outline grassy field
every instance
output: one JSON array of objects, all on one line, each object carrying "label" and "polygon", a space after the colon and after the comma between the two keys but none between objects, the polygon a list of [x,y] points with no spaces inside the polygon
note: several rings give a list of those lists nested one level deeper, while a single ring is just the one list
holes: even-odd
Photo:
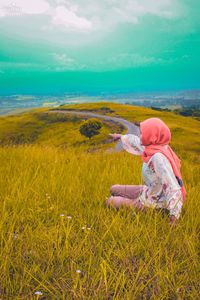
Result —
[{"label": "grassy field", "polygon": [[[0,299],[9,299],[134,299],[199,299],[200,284],[199,251],[199,204],[200,184],[199,151],[200,141],[199,132],[200,122],[192,118],[176,115],[170,112],[162,112],[140,107],[107,102],[98,104],[66,105],[61,108],[88,109],[98,111],[103,105],[113,110],[106,115],[120,116],[132,121],[141,121],[150,117],[159,117],[166,122],[172,132],[171,146],[182,160],[182,175],[188,195],[180,221],[175,229],[168,225],[168,216],[159,211],[149,210],[145,213],[123,208],[118,211],[105,206],[105,200],[110,194],[110,186],[114,184],[141,184],[141,159],[126,152],[111,153],[104,151],[116,144],[108,142],[108,132],[127,132],[122,127],[105,123],[100,135],[89,140],[81,135],[78,129],[82,121],[71,115],[65,120],[58,116],[47,115],[48,108],[37,109],[19,115],[0,118],[0,201],[1,205],[0,216]],[[90,149],[97,150],[90,153]]]}]

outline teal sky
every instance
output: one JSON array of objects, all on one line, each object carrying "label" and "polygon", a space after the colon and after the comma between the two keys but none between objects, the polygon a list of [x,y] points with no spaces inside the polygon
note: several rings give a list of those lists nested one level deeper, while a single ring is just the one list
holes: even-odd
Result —
[{"label": "teal sky", "polygon": [[200,4],[198,0],[100,0],[30,0],[0,0],[0,93],[51,92],[55,90],[62,92],[81,90],[86,91],[94,90],[102,91],[106,90],[115,91],[126,90],[147,91],[189,89],[200,89],[200,61],[199,57],[200,49],[200,20],[199,16]]}]

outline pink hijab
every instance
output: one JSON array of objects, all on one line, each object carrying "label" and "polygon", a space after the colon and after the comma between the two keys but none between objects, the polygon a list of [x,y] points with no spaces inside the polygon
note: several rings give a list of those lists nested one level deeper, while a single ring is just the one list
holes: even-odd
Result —
[{"label": "pink hijab", "polygon": [[[148,161],[154,153],[159,152],[163,153],[167,157],[171,164],[174,173],[180,186],[181,186],[181,190],[183,197],[183,201],[185,201],[187,193],[183,184],[182,178],[180,170],[181,166],[181,161],[169,145],[171,138],[171,134],[170,130],[166,124],[162,120],[158,118],[150,118],[140,122],[141,138],[141,142],[145,149],[141,157],[144,162],[148,162]],[[168,147],[163,147],[164,145],[168,145]]]}]

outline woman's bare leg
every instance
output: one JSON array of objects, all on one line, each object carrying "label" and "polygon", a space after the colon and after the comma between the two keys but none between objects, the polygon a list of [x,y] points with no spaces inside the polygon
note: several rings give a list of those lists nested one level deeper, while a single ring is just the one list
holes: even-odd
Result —
[{"label": "woman's bare leg", "polygon": [[106,205],[109,206],[117,208],[123,207],[121,206],[132,208],[137,208],[141,210],[143,207],[142,203],[138,200],[140,199],[133,199],[127,198],[120,196],[111,196],[107,199],[106,200]]},{"label": "woman's bare leg", "polygon": [[116,184],[111,186],[110,191],[113,196],[121,196],[126,198],[133,199],[137,198],[146,186],[144,185],[122,185]]}]

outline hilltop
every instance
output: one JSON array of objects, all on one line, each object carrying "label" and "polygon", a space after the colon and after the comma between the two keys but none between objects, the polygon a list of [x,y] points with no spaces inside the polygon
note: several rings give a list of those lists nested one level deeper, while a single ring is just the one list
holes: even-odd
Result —
[{"label": "hilltop", "polygon": [[187,191],[187,199],[183,209],[182,215],[176,228],[171,228],[168,223],[168,215],[160,211],[149,210],[145,212],[123,208],[118,211],[105,206],[105,200],[110,194],[110,187],[114,184],[142,184],[141,171],[142,162],[140,157],[131,155],[125,151],[108,153],[104,150],[115,145],[107,136],[109,132],[127,132],[120,125],[105,122],[100,135],[92,137],[91,141],[79,134],[79,126],[84,120],[72,114],[65,115],[50,112],[51,108],[39,108],[23,113],[0,118],[0,226],[1,230],[0,257],[0,298],[5,299],[92,299],[128,299],[154,299],[198,299],[200,287],[199,282],[199,197],[200,191],[199,148],[200,144],[199,129],[199,121],[189,117],[180,116],[170,112],[157,111],[147,108],[106,102],[69,105],[64,105],[58,109],[66,109],[94,111],[103,114],[122,117],[132,122],[138,122],[150,117],[160,117],[170,128],[172,132],[171,145],[181,159],[183,180]]},{"label": "hilltop", "polygon": [[51,146],[57,146],[63,148],[81,146],[86,149],[92,148],[101,149],[105,149],[113,145],[108,136],[108,132],[126,133],[126,128],[119,124],[104,121],[104,125],[99,136],[93,137],[91,141],[84,137],[79,133],[79,128],[85,118],[74,115],[62,115],[58,113],[53,114],[49,114],[49,111],[58,110],[70,110],[94,112],[110,116],[121,117],[132,122],[138,122],[150,117],[158,117],[167,123],[172,133],[172,139],[171,144],[174,148],[186,152],[190,151],[198,153],[200,146],[199,132],[200,124],[198,120],[178,115],[170,111],[156,110],[139,106],[135,106],[123,104],[104,102],[99,103],[91,103],[63,105],[53,108],[39,108],[33,109],[27,112],[23,112],[16,115],[5,116],[0,118],[0,145],[13,145],[33,144]]}]

